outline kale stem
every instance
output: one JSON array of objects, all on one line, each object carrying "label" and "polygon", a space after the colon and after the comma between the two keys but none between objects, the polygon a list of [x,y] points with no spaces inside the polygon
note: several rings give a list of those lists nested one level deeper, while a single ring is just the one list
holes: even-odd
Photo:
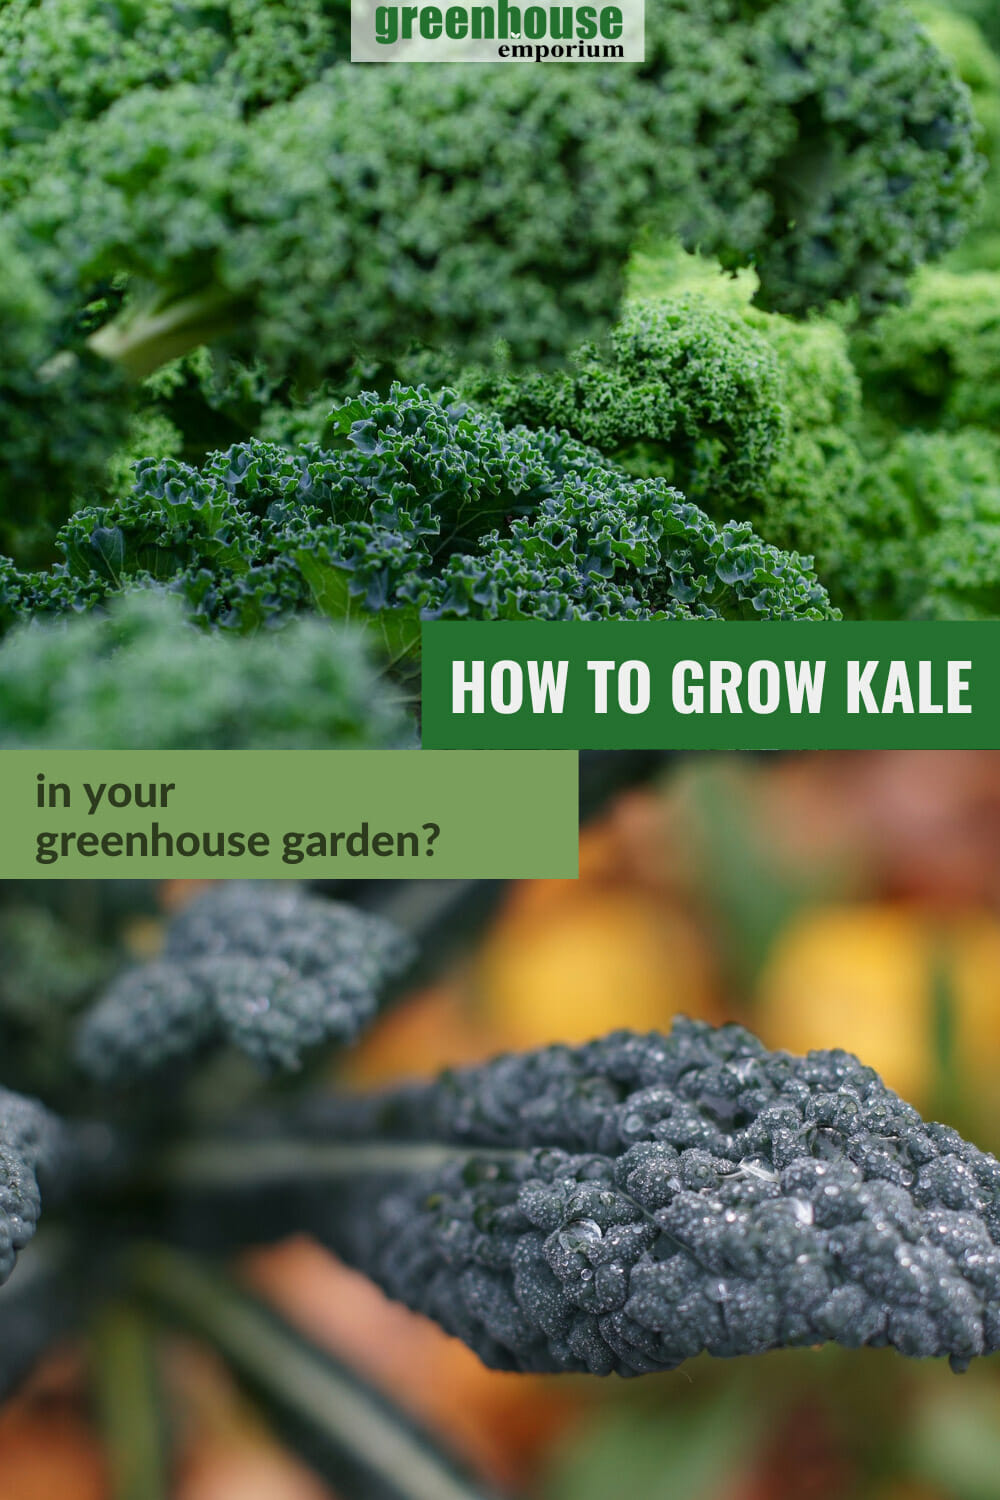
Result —
[{"label": "kale stem", "polygon": [[187,353],[236,326],[239,315],[239,304],[231,294],[218,287],[211,287],[166,304],[138,310],[133,307],[100,328],[87,340],[90,349],[119,367],[130,380],[139,382],[164,364]]},{"label": "kale stem", "polygon": [[524,1156],[524,1152],[458,1144],[382,1141],[325,1142],[290,1136],[276,1139],[218,1140],[195,1139],[169,1149],[160,1160],[157,1178],[174,1188],[237,1187],[247,1184],[276,1184],[306,1180],[343,1180],[436,1171],[455,1161],[481,1160],[504,1161]]},{"label": "kale stem", "polygon": [[436,1449],[426,1435],[375,1390],[222,1272],[162,1245],[148,1244],[137,1247],[129,1262],[134,1285],[155,1311],[213,1347],[289,1444],[346,1500],[482,1500],[486,1492]]},{"label": "kale stem", "polygon": [[115,1303],[105,1308],[97,1319],[91,1338],[92,1359],[96,1377],[98,1405],[109,1462],[112,1500],[168,1500],[169,1490],[165,1429],[152,1333],[146,1315],[129,1303]]}]

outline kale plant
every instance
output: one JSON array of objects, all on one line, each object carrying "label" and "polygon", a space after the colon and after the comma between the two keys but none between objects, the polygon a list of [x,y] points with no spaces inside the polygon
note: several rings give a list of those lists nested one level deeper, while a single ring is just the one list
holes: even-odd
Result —
[{"label": "kale plant", "polygon": [[852,342],[856,361],[872,404],[889,420],[906,427],[943,427],[949,430],[971,425],[1000,431],[1000,272],[983,270],[961,274],[949,269],[935,269],[915,278],[908,307],[885,314],[875,330],[857,334]]},{"label": "kale plant", "polygon": [[691,291],[633,302],[605,345],[583,345],[561,371],[527,373],[470,367],[456,377],[462,392],[474,405],[530,427],[554,426],[588,443],[634,476],[657,477],[676,485],[717,523],[735,516],[780,548],[810,557],[834,604],[848,616],[955,620],[1000,617],[1000,416],[995,395],[998,367],[996,273],[937,270],[916,278],[912,304],[886,314],[872,330],[851,336],[832,318],[799,322],[755,309],[731,294],[724,300]]},{"label": "kale plant", "polygon": [[[465,359],[485,355],[499,336],[522,363],[548,359],[609,326],[621,295],[624,263],[647,224],[736,266],[756,265],[762,304],[795,312],[849,297],[867,314],[903,297],[907,276],[957,243],[980,175],[967,92],[900,0],[774,0],[762,5],[665,0],[649,10],[645,65],[350,68],[347,0],[215,0],[195,8],[175,0],[9,0],[0,16],[0,250],[5,270],[0,307],[6,361],[0,374],[0,473],[6,526],[29,543],[41,517],[62,515],[75,497],[102,483],[115,445],[126,436],[137,383],[173,359],[208,345],[221,362],[236,358],[285,389],[341,378],[357,361],[402,356],[412,344],[457,344]],[[212,426],[203,401],[186,414],[192,428]]]},{"label": "kale plant", "polygon": [[888,614],[893,618],[963,620],[1000,618],[1000,433],[968,426],[954,431],[904,431],[879,453],[864,478],[865,527],[846,559],[858,600],[868,615]]},{"label": "kale plant", "polygon": [[659,472],[700,503],[711,496],[717,511],[738,508],[759,485],[781,448],[787,423],[779,362],[765,341],[742,319],[691,294],[658,303],[632,303],[604,346],[585,345],[574,352],[566,368],[551,372],[469,371],[463,379],[463,390],[508,421],[566,430],[634,470]]},{"label": "kale plant", "polygon": [[333,409],[322,442],[291,450],[256,440],[210,456],[199,470],[170,459],[137,464],[131,491],[109,507],[79,509],[56,538],[64,562],[48,572],[22,573],[8,561],[1,592],[11,619],[86,609],[116,593],[124,582],[163,584],[183,597],[198,623],[246,634],[302,611],[368,623],[396,663],[417,653],[421,620],[444,618],[543,619],[830,618],[830,604],[807,559],[769,547],[745,522],[716,523],[661,478],[636,480],[592,450],[558,431],[505,427],[497,417],[474,412],[453,397],[394,385],[387,399],[368,393]]},{"label": "kale plant", "polygon": [[720,523],[736,517],[782,548],[813,558],[818,575],[839,606],[852,613],[859,606],[851,556],[861,561],[871,542],[863,484],[868,465],[860,444],[862,388],[844,331],[832,321],[798,322],[754,309],[733,297],[713,299],[703,292],[683,292],[632,302],[605,345],[581,345],[561,371],[529,373],[472,366],[457,376],[461,391],[474,404],[498,414],[507,422],[559,428],[591,444],[635,476],[664,478]]},{"label": "kale plant", "polygon": [[[15,1030],[3,1052],[0,1104],[0,1278],[0,1389],[11,1390],[56,1336],[83,1317],[98,1324],[91,1346],[101,1380],[125,1402],[133,1422],[111,1424],[120,1444],[149,1431],[154,1388],[134,1378],[145,1339],[179,1325],[220,1352],[283,1434],[344,1496],[474,1495],[475,1487],[381,1398],[245,1291],[223,1257],[304,1230],[500,1369],[630,1376],[671,1369],[702,1352],[723,1358],[832,1341],[850,1348],[889,1346],[905,1356],[949,1358],[956,1369],[1000,1348],[1000,1164],[944,1125],[927,1123],[851,1054],[826,1050],[801,1058],[769,1051],[743,1028],[677,1019],[669,1035],[617,1032],[581,1046],[552,1046],[367,1095],[321,1085],[316,1060],[354,1040],[382,1005],[403,995],[438,952],[434,932],[472,933],[485,905],[451,882],[411,885],[397,909],[389,883],[344,902],[288,883],[213,887],[172,920],[162,955],[107,977],[106,941],[84,987],[67,990],[54,955],[32,959],[37,1006],[61,1017],[40,1103],[12,1091],[39,1082],[36,1053]],[[165,1494],[154,1443],[122,1496]],[[66,921],[65,900],[0,891],[10,915],[34,908]],[[11,991],[0,985],[0,1024],[5,1024]]]}]

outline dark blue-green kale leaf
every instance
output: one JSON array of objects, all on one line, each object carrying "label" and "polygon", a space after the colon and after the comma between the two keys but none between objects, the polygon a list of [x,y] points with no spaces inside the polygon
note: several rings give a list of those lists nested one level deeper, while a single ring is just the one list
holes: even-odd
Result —
[{"label": "dark blue-green kale leaf", "polygon": [[99,1083],[132,1084],[218,1044],[238,1048],[266,1071],[300,1069],[305,1055],[317,1046],[352,1043],[372,1018],[385,991],[413,960],[412,944],[404,934],[382,918],[311,896],[292,884],[228,882],[210,891],[172,921],[163,957],[124,973],[88,1013],[79,1027],[76,1052],[81,1068]]},{"label": "dark blue-green kale leaf", "polygon": [[[435,1082],[347,1100],[315,1101],[191,1153],[177,1177],[210,1193],[221,1225],[230,1211],[245,1232],[267,1219],[266,1235],[307,1229],[409,1306],[433,1318],[497,1369],[631,1375],[671,1368],[702,1352],[727,1357],[834,1341],[848,1347],[889,1346],[908,1356],[949,1356],[959,1369],[974,1356],[1000,1350],[1000,1164],[944,1125],[927,1123],[850,1053],[826,1050],[800,1058],[768,1050],[746,1030],[678,1019],[669,1035],[618,1033],[579,1047],[560,1045],[446,1073]],[[273,1145],[239,1217],[244,1185],[225,1198],[234,1151],[252,1156],[267,1139]]]},{"label": "dark blue-green kale leaf", "polygon": [[34,1234],[41,1211],[39,1179],[56,1167],[63,1143],[63,1128],[59,1120],[37,1102],[0,1087],[0,1283],[4,1282],[13,1270],[17,1256]]}]

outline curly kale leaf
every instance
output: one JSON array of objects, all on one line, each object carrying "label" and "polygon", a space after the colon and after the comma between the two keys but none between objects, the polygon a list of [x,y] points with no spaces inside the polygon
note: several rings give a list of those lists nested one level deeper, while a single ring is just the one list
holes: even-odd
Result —
[{"label": "curly kale leaf", "polygon": [[[834,1341],[849,1347],[888,1345],[910,1356],[950,1356],[957,1365],[1000,1347],[1000,1164],[944,1125],[928,1124],[852,1055],[832,1050],[799,1058],[768,1050],[743,1028],[677,1020],[670,1035],[617,1033],[580,1047],[556,1046],[444,1074],[437,1082],[349,1100],[316,1101],[277,1122],[285,1153],[268,1156],[263,1140],[241,1131],[239,1150],[258,1154],[252,1206],[259,1226],[262,1199],[276,1234],[297,1227],[314,1233],[394,1296],[438,1321],[498,1369],[633,1374],[671,1368],[704,1351],[724,1357]],[[211,1191],[222,1218],[230,1144],[193,1148],[185,1174]],[[275,1121],[257,1127],[273,1140]]]},{"label": "curly kale leaf", "polygon": [[444,576],[445,591],[440,606],[429,605],[437,616],[484,612],[490,618],[653,618],[833,618],[828,596],[811,571],[811,560],[770,547],[745,523],[717,524],[660,479],[629,481],[613,474],[593,473],[584,481],[566,481],[557,495],[529,520],[512,522],[509,537],[492,536],[482,561],[465,557],[451,560]]},{"label": "curly kale leaf", "polygon": [[124,973],[85,1016],[77,1033],[77,1058],[85,1073],[95,1081],[116,1084],[136,1082],[213,1045],[226,1044],[241,1050],[266,1071],[301,1068],[304,1055],[321,1044],[343,1045],[353,1041],[372,1018],[387,987],[407,968],[413,957],[411,940],[382,918],[310,896],[294,886],[231,882],[209,891],[171,923],[163,957]]},{"label": "curly kale leaf", "polygon": [[1000,420],[1000,273],[984,270],[960,274],[948,269],[927,270],[914,280],[910,304],[886,314],[874,330],[856,336],[852,348],[870,400],[891,420],[907,426],[947,426],[976,425],[997,430]]},{"label": "curly kale leaf", "polygon": [[211,0],[197,6],[178,5],[177,0],[148,0],[142,5],[115,0],[8,0],[0,19],[0,140],[5,150],[43,138],[69,121],[99,117],[114,101],[146,85],[163,88],[175,83],[220,81],[246,113],[291,95],[336,59],[347,34],[349,8],[326,0]]},{"label": "curly kale leaf", "polygon": [[853,297],[867,314],[905,297],[905,282],[922,261],[937,257],[955,245],[979,178],[968,95],[907,7],[888,0],[827,0],[742,6],[735,0],[680,0],[648,18],[647,47],[658,44],[674,76],[685,72],[695,99],[696,215],[683,199],[678,206],[684,243],[714,253],[729,268],[747,264],[749,247],[760,281],[759,306],[795,314],[828,301]]},{"label": "curly kale leaf", "polygon": [[969,229],[947,262],[954,271],[996,270],[1000,245],[1000,18],[991,0],[963,0],[945,5],[929,0],[915,0],[914,9],[937,48],[950,62],[970,92],[977,132],[977,145],[988,161],[988,167]]},{"label": "curly kale leaf", "polygon": [[13,227],[69,310],[91,298],[93,285],[128,275],[131,297],[91,338],[94,349],[135,378],[202,343],[214,342],[301,378],[343,374],[359,349],[403,354],[412,341],[457,341],[484,356],[500,336],[525,360],[562,351],[581,332],[597,333],[608,321],[620,296],[623,266],[640,218],[654,200],[657,152],[632,97],[647,94],[629,70],[617,70],[599,91],[575,69],[541,77],[532,69],[461,70],[358,70],[339,64],[293,97],[248,120],[224,83],[147,86],[124,94],[94,120],[72,121],[37,145],[25,147],[0,175]]},{"label": "curly kale leaf", "polygon": [[17,1256],[34,1235],[41,1211],[39,1178],[55,1168],[61,1151],[63,1128],[58,1120],[36,1101],[0,1088],[0,1283],[4,1282],[13,1270]]},{"label": "curly kale leaf", "polygon": [[109,601],[108,609],[82,617],[37,619],[10,634],[0,645],[0,746],[121,749],[392,748],[414,743],[416,734],[397,691],[387,683],[361,632],[307,617],[292,621],[280,631],[262,631],[243,640],[221,632],[205,634],[184,619],[180,600],[155,589],[135,589]]},{"label": "curly kale leaf", "polygon": [[782,399],[787,418],[786,438],[747,506],[747,517],[776,547],[793,548],[814,557],[817,573],[846,612],[857,608],[858,599],[852,588],[853,567],[849,559],[863,554],[873,543],[863,486],[867,463],[861,436],[862,412],[861,383],[851,359],[847,336],[835,322],[817,319],[802,323],[748,309],[742,315],[772,348],[781,368]]},{"label": "curly kale leaf", "polygon": [[108,508],[81,508],[63,527],[56,542],[75,576],[95,572],[111,582],[140,572],[164,580],[187,566],[224,568],[238,575],[273,557],[280,541],[305,535],[319,522],[333,520],[350,538],[352,525],[391,522],[405,513],[412,531],[427,537],[436,557],[470,544],[506,516],[529,512],[563,476],[608,466],[599,454],[561,435],[507,431],[497,417],[471,412],[448,391],[436,399],[426,390],[394,385],[387,399],[371,392],[332,407],[325,444],[304,444],[293,450],[254,440],[211,455],[199,469],[170,458],[137,461],[129,494]]},{"label": "curly kale leaf", "polygon": [[862,488],[866,533],[844,559],[844,570],[858,599],[871,612],[898,618],[957,620],[1000,618],[1000,435],[970,426],[953,431],[903,433],[871,463]]},{"label": "curly kale leaf", "polygon": [[0,256],[4,269],[0,284],[0,430],[3,436],[0,545],[31,557],[48,537],[46,524],[59,519],[65,508],[58,503],[68,484],[85,486],[100,480],[109,452],[124,438],[126,417],[120,401],[124,381],[118,371],[87,349],[57,298],[40,277],[29,252],[0,223]]},{"label": "curly kale leaf", "polygon": [[[649,18],[646,68],[603,70],[600,90],[570,69],[477,69],[474,93],[460,69],[427,79],[345,69],[346,6],[227,1],[193,11],[160,1],[139,11],[127,3],[16,0],[0,33],[0,73],[18,84],[0,121],[9,145],[38,156],[39,139],[58,161],[81,128],[94,127],[91,177],[97,190],[111,157],[103,142],[129,145],[121,114],[134,99],[158,95],[161,121],[186,94],[210,90],[237,123],[252,141],[263,104],[280,190],[242,214],[238,189],[232,200],[237,227],[278,235],[277,200],[323,184],[342,245],[356,220],[336,178],[304,171],[310,110],[297,112],[299,143],[282,137],[280,124],[319,78],[354,176],[395,231],[394,198],[381,190],[395,159],[394,195],[415,220],[425,203],[405,166],[444,173],[452,192],[430,191],[441,214],[435,234],[457,272],[465,288],[480,271],[481,246],[469,257],[470,236],[446,238],[454,213],[467,212],[465,173],[506,126],[505,176],[522,207],[521,232],[542,222],[550,230],[527,264],[508,256],[512,269],[537,275],[556,253],[569,273],[599,259],[598,236],[609,244],[659,199],[691,241],[736,261],[760,263],[770,298],[810,301],[857,292],[870,299],[899,294],[899,275],[954,242],[976,177],[967,97],[906,8],[891,0],[815,0],[745,9],[731,0],[710,6],[673,0]],[[138,241],[151,198],[172,186],[162,162],[150,157],[151,174],[131,181],[110,166],[109,180],[128,194]],[[226,149],[205,135],[199,147],[205,184]],[[161,278],[180,271],[180,252],[209,246],[176,242],[157,269]],[[495,216],[505,210],[508,189],[490,175],[483,181]],[[400,133],[391,126],[404,89],[408,117],[427,128]],[[590,245],[555,232],[561,213],[590,234]],[[342,129],[352,116],[366,125],[367,151],[353,152],[360,139]],[[109,227],[88,240],[89,255],[113,240]],[[581,197],[576,212],[565,190],[573,180]],[[413,233],[399,237],[403,255],[416,247]],[[420,289],[416,256],[407,280]],[[130,153],[146,148],[137,130]],[[484,279],[495,305],[502,292]],[[478,242],[483,214],[471,222]],[[225,285],[229,266],[214,271]]]},{"label": "curly kale leaf", "polygon": [[721,524],[735,514],[774,546],[815,560],[816,571],[839,604],[852,606],[850,554],[867,546],[865,507],[861,492],[866,463],[859,442],[861,387],[842,328],[831,321],[798,322],[749,307],[731,296],[726,300],[689,292],[631,304],[604,349],[589,345],[576,353],[567,372],[493,375],[472,367],[457,378],[465,396],[511,422],[559,427],[599,448],[635,475],[662,478],[682,488],[688,499]]},{"label": "curly kale leaf", "polygon": [[417,652],[421,618],[597,618],[722,617],[825,618],[834,613],[806,558],[769,547],[746,524],[717,525],[662,480],[635,481],[564,432],[506,429],[497,416],[473,413],[453,396],[394,385],[388,399],[367,392],[333,410],[326,445],[305,444],[294,452],[256,441],[211,456],[199,471],[171,459],[137,464],[132,493],[110,507],[78,510],[57,537],[65,562],[47,574],[3,575],[9,615],[83,610],[129,580],[161,580],[184,596],[197,620],[247,633],[302,609],[366,622],[379,631],[393,660]]},{"label": "curly kale leaf", "polygon": [[567,371],[468,375],[461,386],[470,399],[488,406],[508,423],[563,429],[626,465],[631,472],[660,474],[702,506],[710,501],[715,514],[729,511],[761,484],[784,440],[787,417],[783,402],[780,366],[768,343],[742,319],[712,306],[706,298],[688,295],[662,302],[631,305],[612,332],[607,349],[586,345],[575,352]]},{"label": "curly kale leaf", "polygon": [[633,473],[686,477],[687,497],[718,522],[736,512],[774,547],[809,557],[838,608],[867,617],[941,619],[996,618],[1000,612],[1000,415],[995,396],[1000,349],[996,334],[996,295],[1000,281],[992,271],[960,276],[942,269],[918,277],[911,307],[886,314],[875,332],[849,338],[832,319],[800,323],[744,305],[734,296],[726,304],[690,294],[637,303],[619,324],[606,350],[583,349],[567,374],[494,377],[473,368],[458,380],[463,392],[511,421],[556,423],[605,449]]}]

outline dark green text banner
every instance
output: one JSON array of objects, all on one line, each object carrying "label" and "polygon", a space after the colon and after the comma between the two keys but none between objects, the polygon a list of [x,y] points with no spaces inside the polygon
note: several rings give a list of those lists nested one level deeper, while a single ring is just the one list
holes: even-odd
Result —
[{"label": "dark green text banner", "polygon": [[428,623],[423,630],[423,745],[428,748],[500,749],[613,748],[717,749],[900,748],[1000,748],[1000,623],[706,622]]}]

